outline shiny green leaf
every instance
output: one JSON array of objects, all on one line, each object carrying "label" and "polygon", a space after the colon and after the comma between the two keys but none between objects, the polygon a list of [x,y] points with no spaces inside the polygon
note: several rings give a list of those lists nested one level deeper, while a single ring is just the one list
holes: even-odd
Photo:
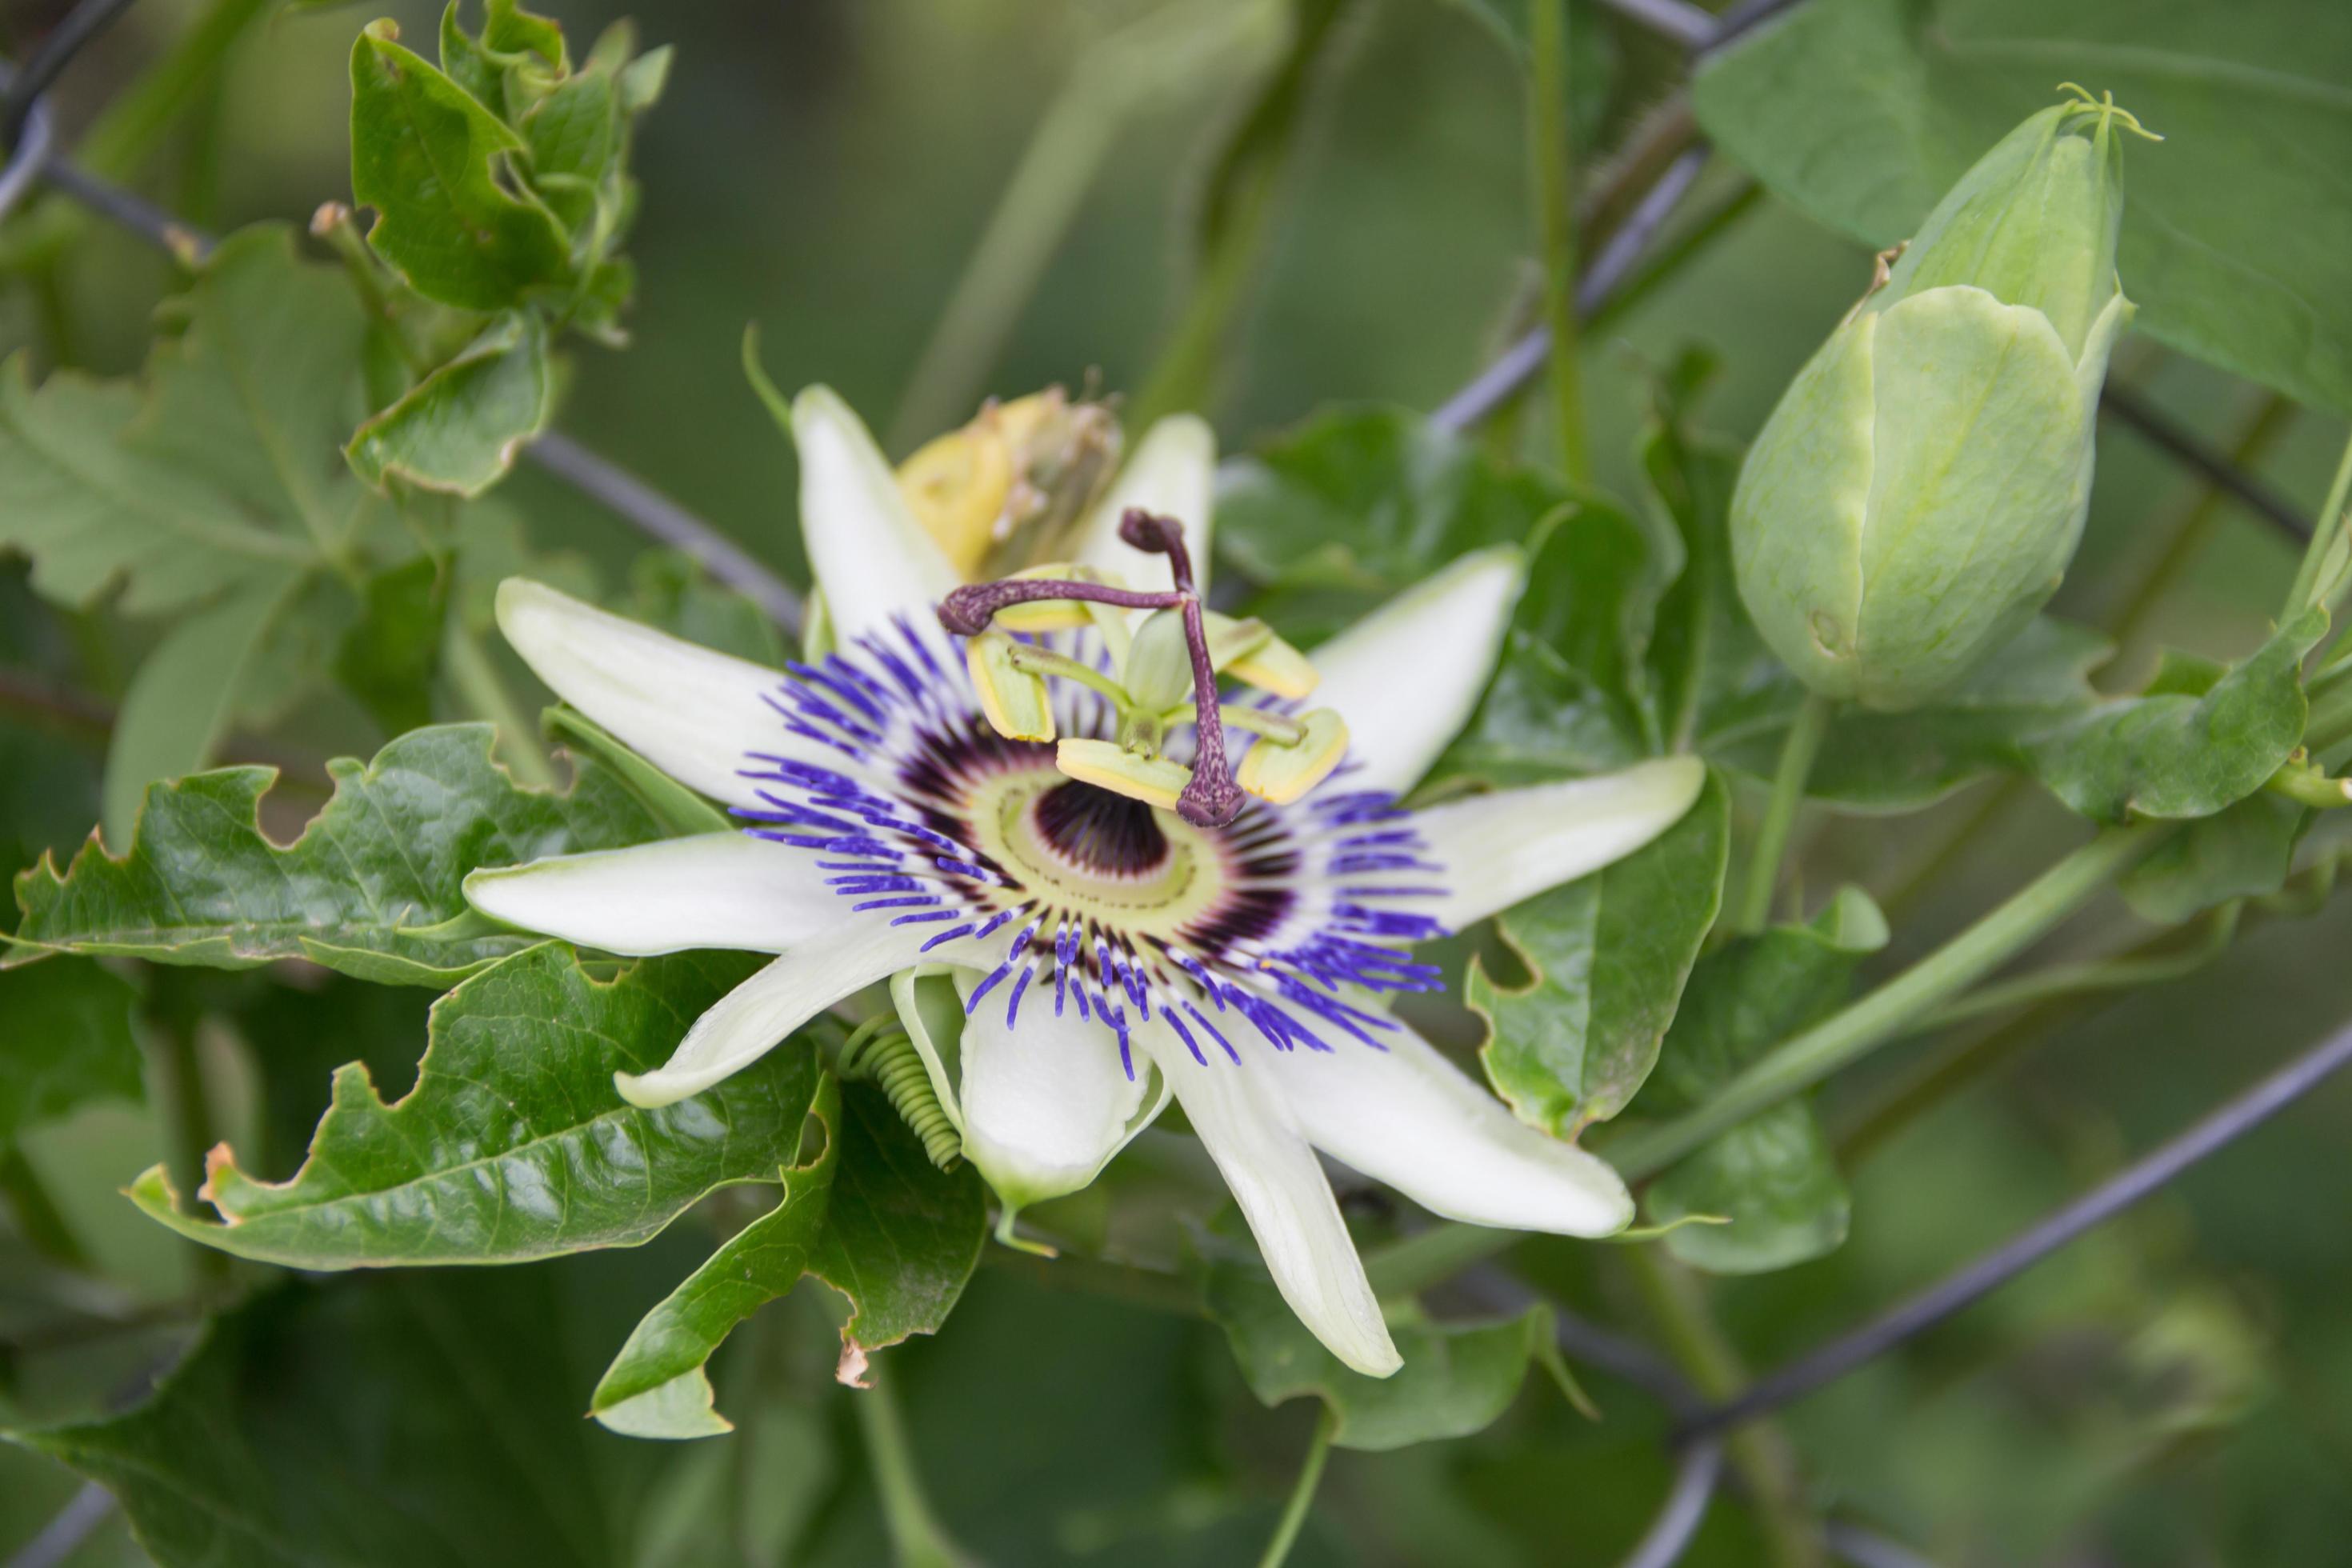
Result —
[{"label": "shiny green leaf", "polygon": [[1525,980],[1507,980],[1474,959],[1465,984],[1465,1001],[1486,1021],[1489,1036],[1480,1053],[1489,1079],[1522,1120],[1555,1136],[1570,1137],[1585,1124],[1616,1116],[1648,1079],[1700,947],[1718,911],[1728,849],[1728,793],[1720,778],[1711,775],[1704,793],[1682,820],[1647,846],[1599,871],[1527,900],[1498,917],[1498,932],[1527,970]]},{"label": "shiny green leaf", "polygon": [[255,658],[278,608],[289,598],[293,578],[258,576],[240,591],[177,622],[143,659],[126,691],[110,739],[103,788],[102,823],[110,843],[128,843],[150,781],[195,773],[211,764],[229,726],[241,679]]},{"label": "shiny green leaf", "polygon": [[281,583],[292,573],[347,558],[370,528],[388,522],[388,509],[330,458],[366,413],[361,363],[367,319],[341,271],[297,260],[288,227],[270,224],[241,230],[222,242],[173,312],[185,328],[153,349],[142,383],[95,380],[77,371],[54,372],[37,391],[23,355],[0,374],[0,546],[31,557],[35,586],[52,601],[85,606],[120,582],[121,609],[137,616],[178,609],[256,583]]},{"label": "shiny green leaf", "polygon": [[535,313],[511,312],[499,317],[472,342],[411,388],[401,399],[361,426],[345,450],[352,468],[373,487],[383,490],[394,481],[474,498],[508,474],[522,447],[544,431],[551,413],[553,385],[545,325]]},{"label": "shiny green leaf", "polygon": [[2300,661],[2326,631],[2328,617],[2315,607],[2279,630],[2258,652],[2200,692],[2183,687],[2179,670],[2148,694],[2108,703],[2032,743],[2027,752],[2038,776],[2067,806],[2095,820],[2118,823],[2130,816],[2176,819],[2209,816],[2262,787],[2300,742],[2307,712],[2300,679]]},{"label": "shiny green leaf", "polygon": [[352,51],[352,183],[355,199],[378,213],[368,241],[423,297],[466,309],[490,311],[512,309],[567,280],[566,237],[551,212],[536,201],[512,194],[499,179],[500,162],[525,153],[523,138],[438,68],[394,41],[397,28],[378,22],[362,33]]},{"label": "shiny green leaf", "polygon": [[[2091,629],[2045,616],[2038,618],[1954,689],[1919,708],[1898,713],[1874,712],[1847,704],[1833,717],[1805,787],[1810,797],[1862,813],[1916,810],[1982,776],[2026,771],[2031,743],[2087,713],[2098,700],[2089,675],[2111,657],[2111,644]],[[1712,761],[1761,780],[1772,776],[1787,727],[1804,700],[1803,687],[1778,666],[1761,665],[1744,689],[1725,691],[1703,716],[1698,745]]]},{"label": "shiny green leaf", "polygon": [[2162,924],[2177,923],[2215,905],[2237,899],[2267,895],[2281,888],[2292,869],[2295,848],[2312,815],[2300,805],[2274,793],[2259,791],[2211,816],[2192,821],[2118,879],[2118,890],[2140,918]]},{"label": "shiny green leaf", "polygon": [[393,734],[425,726],[431,720],[433,681],[438,670],[447,610],[448,571],[432,557],[421,555],[402,565],[371,575],[366,584],[362,614],[340,640],[333,658],[334,677]]},{"label": "shiny green leaf", "polygon": [[1701,63],[1694,104],[1709,138],[1781,197],[1816,219],[1876,248],[1910,236],[1947,187],[2018,121],[2053,102],[2055,84],[2070,79],[2114,96],[2166,141],[2128,144],[2119,270],[2126,293],[2142,307],[2137,327],[2167,344],[2339,413],[2352,413],[2352,295],[2341,287],[2343,257],[2352,251],[2352,217],[2334,173],[2352,161],[2352,11],[2295,0],[2248,0],[2226,6],[2088,0],[2056,7],[2023,0],[1818,0],[1781,15]]},{"label": "shiny green leaf", "polygon": [[[1672,1226],[1662,1245],[1695,1267],[1726,1274],[1782,1268],[1833,1250],[1845,1239],[1851,1204],[1825,1136],[1808,1101],[1794,1099],[1757,1116],[1694,1152],[1653,1183],[1643,1199],[1652,1223]],[[1736,939],[1699,961],[1640,1107],[1667,1116],[1699,1103],[1762,1053],[1843,1004],[1856,965],[1887,941],[1886,921],[1864,893],[1849,887],[1811,922]],[[1696,1215],[1723,1216],[1728,1225],[1676,1224]]]},{"label": "shiny green leaf", "polygon": [[834,1180],[824,1233],[809,1257],[808,1270],[849,1299],[853,1311],[842,1331],[843,1348],[838,1374],[845,1383],[863,1384],[868,1353],[900,1342],[913,1334],[936,1332],[953,1309],[978,1262],[988,1232],[984,1185],[970,1164],[941,1173],[877,1088],[855,1081],[842,1087],[839,1167]]},{"label": "shiny green leaf", "polygon": [[236,1564],[237,1568],[509,1568],[526,1563],[632,1568],[635,1505],[664,1450],[615,1441],[579,1417],[583,1390],[594,1371],[582,1351],[622,1331],[630,1286],[606,1258],[527,1270],[447,1270],[292,1282],[214,1321],[191,1355],[135,1410],[85,1424],[11,1435],[114,1491],[147,1553],[164,1568]]},{"label": "shiny green leaf", "polygon": [[661,826],[605,774],[591,773],[569,794],[524,789],[491,760],[492,727],[464,723],[419,731],[391,742],[367,765],[347,758],[330,763],[336,794],[299,840],[281,849],[260,830],[257,811],[276,773],[268,768],[231,768],[151,786],[128,852],[112,857],[93,838],[62,872],[49,858],[17,878],[21,942],[62,951],[236,969],[295,956],[382,983],[444,985],[536,940],[500,930],[470,911],[461,890],[467,871],[585,849],[613,847],[662,837]]},{"label": "shiny green leaf", "polygon": [[226,1144],[209,1155],[203,1192],[219,1220],[179,1214],[163,1166],[145,1172],[129,1191],[144,1213],[193,1239],[247,1258],[308,1269],[517,1261],[646,1241],[701,1196],[722,1185],[771,1179],[793,1159],[818,1073],[812,1049],[781,1048],[701,1095],[653,1111],[624,1102],[612,1080],[616,1071],[643,1072],[664,1062],[692,1023],[755,967],[741,954],[697,953],[643,960],[604,979],[563,943],[544,943],[467,979],[436,1005],[415,1089],[388,1106],[361,1063],[341,1068],[303,1168],[285,1183],[258,1182],[239,1169]]},{"label": "shiny green leaf", "polygon": [[141,1055],[130,1024],[135,992],[128,983],[96,963],[84,961],[53,961],[0,972],[0,1150],[5,1150],[27,1128],[65,1116],[89,1101],[111,1099],[140,1100],[143,1096]]},{"label": "shiny green leaf", "polygon": [[828,1074],[818,1079],[807,1115],[821,1128],[822,1148],[780,1171],[784,1191],[776,1207],[737,1232],[642,1321],[596,1386],[590,1412],[609,1429],[637,1436],[690,1438],[732,1431],[732,1423],[719,1415],[705,1364],[736,1326],[759,1308],[789,1292],[801,1279],[823,1229],[839,1157],[840,1094],[837,1081]]},{"label": "shiny green leaf", "polygon": [[1541,1305],[1504,1321],[1470,1325],[1399,1321],[1390,1329],[1403,1366],[1385,1380],[1366,1376],[1346,1367],[1299,1322],[1260,1267],[1220,1258],[1202,1266],[1203,1304],[1222,1328],[1250,1391],[1269,1406],[1303,1395],[1320,1398],[1335,1420],[1334,1443],[1345,1448],[1384,1450],[1476,1433],[1493,1423],[1516,1398],[1532,1361],[1566,1376],[1557,1360],[1552,1313]]}]

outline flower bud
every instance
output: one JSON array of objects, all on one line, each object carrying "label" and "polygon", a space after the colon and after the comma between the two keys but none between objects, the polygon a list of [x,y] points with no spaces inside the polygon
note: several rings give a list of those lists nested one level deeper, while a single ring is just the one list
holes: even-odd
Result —
[{"label": "flower bud", "polygon": [[1731,508],[1731,539],[1741,596],[1771,648],[1816,692],[1890,710],[1913,707],[1958,681],[2022,626],[2056,589],[2080,535],[2091,489],[2095,412],[2111,346],[2131,313],[2114,268],[2122,195],[2119,131],[2138,125],[2110,102],[2072,101],[2032,116],[1990,152],[1947,195],[1897,263],[1797,375],[1748,455]]},{"label": "flower bud", "polygon": [[1121,441],[1118,422],[1107,405],[1073,400],[1058,386],[1008,403],[991,403],[967,426],[935,438],[908,458],[897,472],[902,495],[918,519],[966,579],[1001,575],[1049,556],[1105,492],[1118,468]]}]

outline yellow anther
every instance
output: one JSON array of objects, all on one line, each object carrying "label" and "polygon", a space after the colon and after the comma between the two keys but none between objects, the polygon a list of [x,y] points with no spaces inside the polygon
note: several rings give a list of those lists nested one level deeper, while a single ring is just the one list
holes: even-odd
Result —
[{"label": "yellow anther", "polygon": [[1319,676],[1306,657],[1281,638],[1271,635],[1248,654],[1234,661],[1224,672],[1249,685],[1286,699],[1300,700],[1311,693],[1319,683]]},{"label": "yellow anther", "polygon": [[1279,805],[1300,799],[1331,773],[1345,755],[1349,737],[1344,721],[1334,710],[1314,710],[1298,718],[1306,734],[1296,745],[1285,745],[1264,736],[1253,742],[1243,757],[1235,780],[1245,792]]},{"label": "yellow anther", "polygon": [[1163,758],[1142,755],[1108,741],[1068,737],[1057,743],[1056,766],[1065,775],[1161,808],[1172,810],[1192,777],[1191,770]]},{"label": "yellow anther", "polygon": [[1017,668],[1012,658],[1017,644],[1003,632],[990,631],[967,640],[966,654],[969,671],[986,719],[992,728],[1008,739],[1048,742],[1055,738],[1056,729],[1048,686],[1042,677]]}]

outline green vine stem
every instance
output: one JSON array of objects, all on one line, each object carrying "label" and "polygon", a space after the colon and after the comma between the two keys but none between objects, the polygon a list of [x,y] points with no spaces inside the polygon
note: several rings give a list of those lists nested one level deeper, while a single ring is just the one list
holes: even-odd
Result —
[{"label": "green vine stem", "polygon": [[0,1199],[4,1199],[21,1236],[38,1253],[55,1263],[78,1270],[88,1270],[92,1260],[51,1195],[37,1170],[30,1163],[20,1147],[0,1145]]},{"label": "green vine stem", "polygon": [[1591,463],[1586,436],[1576,301],[1578,258],[1569,75],[1567,0],[1533,0],[1529,12],[1530,93],[1528,121],[1530,176],[1539,226],[1547,321],[1552,343],[1548,366],[1559,436],[1562,468],[1572,484],[1590,483]]},{"label": "green vine stem", "polygon": [[559,782],[552,763],[538,742],[536,727],[530,723],[493,662],[479,636],[453,618],[444,647],[444,666],[458,699],[474,716],[490,721],[499,731],[503,756],[518,778],[534,788],[554,788]]},{"label": "green vine stem", "polygon": [[1301,146],[1328,54],[1344,42],[1345,23],[1358,0],[1302,0],[1291,5],[1289,43],[1217,158],[1204,199],[1199,270],[1177,325],[1134,404],[1129,427],[1142,430],[1165,415],[1205,406],[1233,323],[1264,253],[1276,205]]},{"label": "green vine stem", "polygon": [[1310,1510],[1327,1461],[1338,1422],[1328,1405],[1322,1408],[1291,1496],[1260,1560],[1259,1568],[1282,1568],[1298,1536]]},{"label": "green vine stem", "polygon": [[2105,830],[1912,968],[1765,1055],[1696,1110],[1672,1121],[1640,1129],[1612,1141],[1602,1152],[1630,1182],[1656,1173],[1713,1138],[1827,1077],[1902,1034],[1920,1014],[1948,1001],[2032,944],[2085,900],[2150,852],[2179,826],[2169,822],[2151,822]]},{"label": "green vine stem", "polygon": [[968,1561],[948,1535],[928,1501],[893,1389],[877,1363],[867,1363],[868,1387],[851,1394],[897,1563],[903,1568],[961,1568]]},{"label": "green vine stem", "polygon": [[1279,39],[1278,7],[1267,0],[1194,0],[1154,11],[1088,47],[1040,121],[923,351],[890,429],[892,448],[903,452],[970,416],[995,361],[1123,129],[1136,118],[1160,111],[1214,81],[1246,73]]},{"label": "green vine stem", "polygon": [[1768,923],[1789,837],[1833,710],[1832,701],[1819,693],[1810,693],[1788,730],[1742,892],[1742,899],[1733,930],[1742,934],[1761,931]]},{"label": "green vine stem", "polygon": [[2330,549],[2344,534],[2347,497],[2352,497],[2352,440],[2348,440],[2335,473],[2327,496],[2315,521],[2315,528],[2282,610],[2282,624],[2315,602],[2321,588],[2320,574]]},{"label": "green vine stem", "polygon": [[[1748,1381],[1748,1371],[1710,1312],[1700,1279],[1659,1249],[1638,1246],[1622,1250],[1671,1355],[1703,1394],[1716,1402],[1734,1396]],[[1725,1451],[1747,1491],[1775,1568],[1811,1568],[1822,1562],[1822,1542],[1817,1523],[1804,1511],[1802,1482],[1790,1445],[1777,1425],[1768,1420],[1746,1425],[1728,1436]]]}]

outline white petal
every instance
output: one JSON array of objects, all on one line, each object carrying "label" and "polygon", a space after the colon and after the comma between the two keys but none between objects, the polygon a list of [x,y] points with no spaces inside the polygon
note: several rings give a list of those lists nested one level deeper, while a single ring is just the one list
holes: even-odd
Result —
[{"label": "white petal", "polygon": [[883,919],[840,921],[830,933],[800,944],[765,966],[716,1004],[694,1024],[665,1066],[646,1075],[616,1074],[614,1081],[625,1100],[640,1107],[656,1108],[687,1098],[743,1069],[829,1005],[912,962],[921,941],[921,926],[893,928]]},{"label": "white petal", "polygon": [[1582,1237],[1611,1235],[1630,1222],[1634,1205],[1623,1181],[1606,1162],[1521,1123],[1496,1100],[1403,1024],[1370,1031],[1387,1049],[1378,1051],[1343,1037],[1330,1052],[1267,1049],[1249,1056],[1244,1066],[1270,1077],[1313,1145],[1359,1172],[1388,1184],[1439,1215],[1478,1225]]},{"label": "white petal", "polygon": [[1174,586],[1165,557],[1144,555],[1118,538],[1118,523],[1128,508],[1138,508],[1181,522],[1197,585],[1204,593],[1210,580],[1215,457],[1214,435],[1205,421],[1192,414],[1165,416],[1151,426],[1130,455],[1106,496],[1082,525],[1071,553],[1076,562],[1116,573],[1130,588],[1163,592]]},{"label": "white petal", "polygon": [[1156,1021],[1135,1031],[1134,1039],[1160,1065],[1186,1114],[1243,1211],[1280,1292],[1306,1326],[1345,1364],[1368,1375],[1385,1378],[1402,1364],[1327,1179],[1286,1100],[1264,1077],[1219,1055],[1201,1065],[1169,1030]]},{"label": "white petal", "polygon": [[731,805],[757,805],[753,785],[739,775],[749,750],[758,749],[840,766],[843,758],[791,736],[765,697],[782,687],[784,677],[761,666],[710,650],[596,608],[530,579],[510,578],[500,584],[496,600],[499,626],[515,650],[552,690],[669,775],[704,794]]},{"label": "white petal", "polygon": [[[1018,1207],[1084,1188],[1109,1159],[1157,1115],[1169,1098],[1165,1078],[1139,1052],[1132,1080],[1122,1064],[1115,1035],[1101,1024],[1081,1018],[1073,1004],[1057,1018],[1050,992],[1032,986],[1012,1027],[1005,1023],[1005,984],[999,984],[965,1021],[961,1038],[961,1106],[964,1151],[1008,1206]],[[967,998],[984,975],[964,969],[957,973],[958,991]]]},{"label": "white petal", "polygon": [[799,456],[802,526],[808,557],[838,635],[845,639],[887,629],[893,616],[903,615],[929,632],[938,631],[931,608],[961,581],[951,563],[907,507],[892,469],[861,420],[832,389],[820,385],[804,389],[792,403],[793,430]]},{"label": "white petal", "polygon": [[638,956],[704,948],[778,952],[840,923],[846,905],[826,887],[815,854],[736,832],[719,832],[604,851],[551,858],[512,868],[475,870],[465,880],[465,893],[475,908],[507,923],[614,953]]},{"label": "white petal", "polygon": [[1525,577],[1525,559],[1515,546],[1499,546],[1466,555],[1311,651],[1308,657],[1322,679],[1310,700],[1314,707],[1336,710],[1349,728],[1351,768],[1345,787],[1402,792],[1413,785],[1472,715],[1493,670]]},{"label": "white petal", "polygon": [[1705,767],[1696,758],[1675,757],[1649,761],[1615,773],[1506,791],[1450,802],[1413,814],[1411,820],[1434,860],[1444,865],[1447,898],[1426,912],[1454,931],[1544,890],[1588,874],[1639,848],[1681,818],[1705,784]]}]

